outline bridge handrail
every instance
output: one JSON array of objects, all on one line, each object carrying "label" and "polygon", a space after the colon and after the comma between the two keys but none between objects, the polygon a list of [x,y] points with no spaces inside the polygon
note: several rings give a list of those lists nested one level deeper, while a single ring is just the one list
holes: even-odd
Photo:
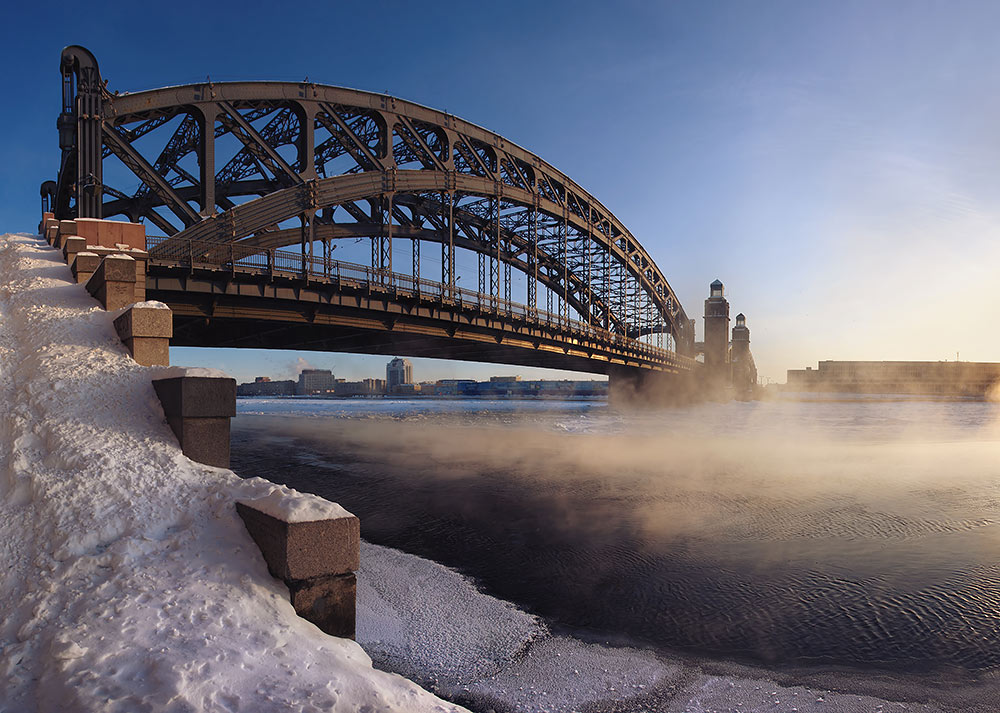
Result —
[{"label": "bridge handrail", "polygon": [[184,241],[187,248],[183,253],[177,250],[176,239],[171,241],[171,250],[166,254],[157,249],[169,239],[158,236],[147,236],[147,248],[151,261],[193,266],[205,265],[218,268],[259,270],[270,273],[335,281],[339,284],[344,280],[356,281],[360,287],[409,292],[418,297],[447,301],[463,306],[475,305],[479,310],[517,316],[615,344],[646,356],[660,359],[669,364],[693,368],[696,360],[592,324],[495,296],[402,273],[374,269],[370,266],[285,250],[244,245],[238,242],[226,243],[188,239]]}]

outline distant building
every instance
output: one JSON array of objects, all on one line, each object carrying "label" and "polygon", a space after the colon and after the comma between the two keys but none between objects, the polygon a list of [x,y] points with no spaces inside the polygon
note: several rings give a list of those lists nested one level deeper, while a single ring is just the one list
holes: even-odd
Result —
[{"label": "distant building", "polygon": [[436,382],[435,387],[435,394],[441,396],[455,396],[470,395],[475,388],[477,382],[469,379],[444,379]]},{"label": "distant building", "polygon": [[296,382],[291,380],[281,381],[271,381],[269,377],[257,377],[254,382],[241,384],[237,385],[237,396],[293,396],[296,392]]},{"label": "distant building", "polygon": [[950,362],[851,361],[820,361],[817,369],[788,370],[786,391],[885,394],[910,394],[984,397],[993,389],[1000,388],[1000,363]]},{"label": "distant building", "polygon": [[386,366],[386,383],[387,393],[395,393],[399,391],[401,386],[413,384],[413,368],[411,362],[405,359],[395,358]]},{"label": "distant building", "polygon": [[343,396],[347,397],[356,396],[379,396],[385,394],[385,381],[381,379],[373,379],[370,378],[359,381],[354,381],[350,382],[343,379],[336,379],[334,386],[334,394],[337,396]]},{"label": "distant building", "polygon": [[515,376],[490,376],[490,383],[504,383],[521,382],[521,376],[517,375]]},{"label": "distant building", "polygon": [[335,387],[335,380],[331,371],[324,369],[305,369],[300,372],[297,387],[297,393],[300,395],[306,395],[333,391]]}]

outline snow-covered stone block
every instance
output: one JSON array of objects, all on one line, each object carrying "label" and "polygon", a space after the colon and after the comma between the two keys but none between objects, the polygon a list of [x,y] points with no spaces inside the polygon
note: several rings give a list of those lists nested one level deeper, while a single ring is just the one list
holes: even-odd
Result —
[{"label": "snow-covered stone block", "polygon": [[175,434],[185,455],[198,462],[217,467],[228,468],[230,459],[230,418],[235,415],[236,381],[228,376],[197,376],[175,375],[183,371],[166,370],[161,374],[154,377],[153,384],[162,406],[168,423]]},{"label": "snow-covered stone block", "polygon": [[72,265],[74,259],[77,253],[87,250],[86,240],[79,236],[67,236],[63,241],[62,251],[65,260],[68,265]]},{"label": "snow-covered stone block", "polygon": [[129,306],[114,321],[115,329],[136,362],[144,366],[169,366],[169,340],[172,335],[172,312],[165,304],[158,302],[141,302]]},{"label": "snow-covered stone block", "polygon": [[66,237],[73,235],[77,235],[77,225],[75,220],[61,220],[59,223],[59,228],[60,248],[61,246],[61,241],[64,241]]},{"label": "snow-covered stone block", "polygon": [[263,554],[272,575],[287,581],[313,579],[326,576],[345,574],[359,569],[360,527],[358,518],[340,506],[317,496],[286,489],[274,491],[264,498],[237,502],[236,506],[251,535]]},{"label": "snow-covered stone block", "polygon": [[55,245],[58,238],[58,222],[50,221],[46,228],[45,238],[50,245]]},{"label": "snow-covered stone block", "polygon": [[172,311],[163,302],[138,302],[131,305],[114,320],[114,325],[121,339],[140,337],[153,337],[168,338],[172,337]]},{"label": "snow-covered stone block", "polygon": [[136,267],[134,259],[124,254],[112,254],[104,257],[96,270],[86,284],[87,291],[98,300],[106,310],[111,311],[120,309],[135,302]]},{"label": "snow-covered stone block", "polygon": [[354,572],[360,567],[360,526],[358,518],[339,505],[314,495],[299,492],[277,485],[265,496],[236,502],[236,508],[253,540],[258,546],[272,575],[283,580],[289,589],[291,603],[298,614],[331,635],[353,638],[355,633],[356,605],[356,579]]},{"label": "snow-covered stone block", "polygon": [[100,265],[102,260],[97,254],[87,251],[82,251],[77,253],[71,265],[71,270],[77,283],[81,283],[86,284]]}]

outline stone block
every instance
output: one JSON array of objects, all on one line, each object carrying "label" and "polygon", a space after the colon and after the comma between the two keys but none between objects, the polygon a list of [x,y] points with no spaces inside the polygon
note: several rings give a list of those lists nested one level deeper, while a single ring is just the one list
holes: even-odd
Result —
[{"label": "stone block", "polygon": [[102,261],[101,266],[97,272],[105,281],[114,282],[127,282],[134,283],[136,278],[135,267],[134,261],[130,256],[115,254],[105,256]]},{"label": "stone block", "polygon": [[166,415],[187,418],[233,417],[236,413],[236,379],[228,378],[189,376],[158,379],[153,383]]},{"label": "stone block", "polygon": [[141,224],[88,218],[79,218],[76,220],[77,226],[77,233],[87,239],[89,245],[114,248],[118,245],[126,245],[130,248],[145,250],[146,246],[145,237],[145,226]]},{"label": "stone block", "polygon": [[71,265],[71,270],[77,283],[86,284],[101,264],[101,258],[97,255],[90,252],[84,251],[76,254]]},{"label": "stone block", "polygon": [[47,221],[51,219],[54,220],[54,213],[50,212],[43,212],[42,217],[38,226],[38,234],[44,236],[47,225]]},{"label": "stone block", "polygon": [[55,245],[58,238],[58,224],[52,225],[51,223],[46,229],[46,235],[45,233],[46,241],[51,245]]},{"label": "stone block", "polygon": [[335,636],[353,639],[355,635],[356,619],[356,574],[350,573],[309,581],[288,583],[292,606],[298,615],[315,624],[325,633]]},{"label": "stone block", "polygon": [[137,363],[145,366],[169,366],[169,339],[172,335],[172,312],[169,308],[137,305],[132,305],[114,320],[114,325],[119,336]]},{"label": "stone block", "polygon": [[106,310],[111,311],[123,308],[135,302],[135,281],[136,277],[134,260],[128,256],[117,254],[112,254],[104,257],[96,270],[85,285],[88,292],[98,300]]},{"label": "stone block", "polygon": [[145,288],[148,257],[148,252],[137,250],[130,250],[129,254],[135,261],[136,282],[135,283],[135,302],[142,302],[146,300],[146,292]]},{"label": "stone block", "polygon": [[344,511],[342,516],[311,521],[289,522],[262,511],[251,502],[237,502],[236,507],[252,537],[260,549],[272,575],[285,581],[306,580],[351,572],[359,569],[360,526],[358,518]]},{"label": "stone block", "polygon": [[[97,284],[92,294],[107,311],[117,311],[135,302],[134,291],[134,282],[105,281]],[[94,280],[93,276],[88,283],[88,287]]]},{"label": "stone block", "polygon": [[122,340],[129,352],[137,363],[143,366],[169,366],[169,339],[157,337],[130,337]]},{"label": "stone block", "polygon": [[218,467],[229,467],[230,457],[230,417],[235,415],[236,384],[234,379],[227,377],[201,376],[172,376],[153,380],[153,384],[169,425],[177,437],[183,452],[192,460]]},{"label": "stone block", "polygon": [[77,235],[77,226],[75,220],[61,220],[59,223],[59,231],[61,236]]},{"label": "stone block", "polygon": [[76,254],[86,250],[86,240],[79,236],[67,236],[63,241],[62,250],[65,262],[71,266]]},{"label": "stone block", "polygon": [[172,338],[172,312],[169,308],[138,305],[132,305],[114,320],[114,325],[121,339],[140,338]]},{"label": "stone block", "polygon": [[167,416],[167,421],[176,436],[184,454],[193,461],[221,468],[228,468],[230,464],[230,417],[208,418],[188,418]]}]

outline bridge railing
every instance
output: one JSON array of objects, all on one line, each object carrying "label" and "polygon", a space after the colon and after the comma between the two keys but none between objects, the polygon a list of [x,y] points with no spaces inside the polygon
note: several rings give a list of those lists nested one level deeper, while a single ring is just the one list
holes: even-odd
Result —
[{"label": "bridge railing", "polygon": [[671,351],[562,314],[549,312],[495,296],[402,273],[378,270],[368,266],[287,250],[242,245],[238,242],[222,243],[187,239],[180,244],[173,240],[168,251],[158,249],[168,238],[149,235],[146,242],[151,261],[186,266],[283,275],[373,291],[380,291],[448,304],[463,308],[474,308],[478,311],[543,324],[582,338],[612,344],[619,348],[650,359],[681,367],[692,368],[695,361]]}]

